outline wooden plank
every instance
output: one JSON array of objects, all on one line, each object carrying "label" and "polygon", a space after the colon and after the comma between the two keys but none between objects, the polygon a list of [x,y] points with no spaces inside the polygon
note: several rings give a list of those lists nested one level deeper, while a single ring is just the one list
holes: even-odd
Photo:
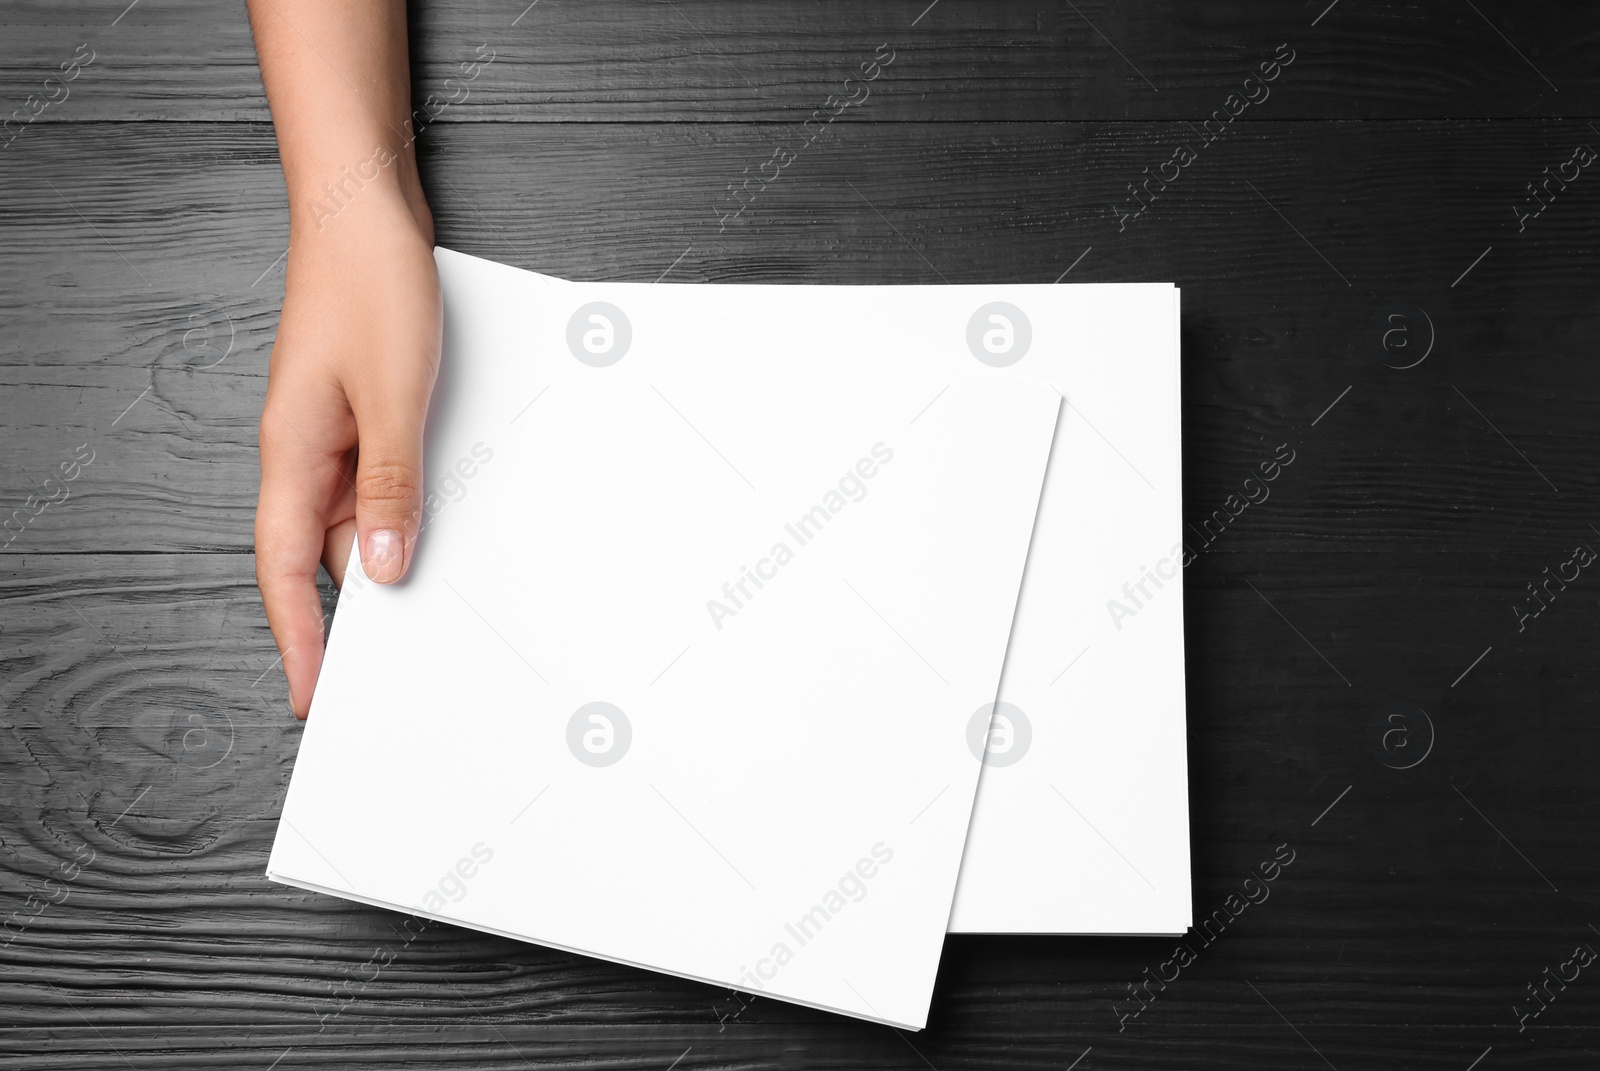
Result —
[{"label": "wooden plank", "polygon": [[[443,245],[570,277],[681,281],[914,282],[1076,280],[1175,280],[1185,288],[1186,515],[1203,541],[1206,521],[1283,442],[1299,459],[1262,505],[1250,507],[1207,554],[1266,547],[1366,551],[1375,546],[1493,555],[1509,544],[1565,553],[1587,528],[1582,505],[1600,489],[1594,458],[1600,367],[1585,359],[1600,334],[1592,301],[1598,182],[1585,174],[1520,233],[1511,205],[1540,168],[1568,159],[1580,123],[1447,123],[1256,124],[1210,146],[1138,220],[1118,220],[1134,204],[1125,184],[1193,135],[1184,124],[839,124],[724,228],[728,180],[772,153],[771,130],[717,125],[507,127],[465,123],[431,133],[424,153]],[[2,552],[249,549],[256,475],[255,430],[281,286],[285,216],[270,132],[263,127],[60,126],[41,132],[28,158],[1,159],[0,207],[12,256],[0,262],[0,389],[25,397],[0,428],[0,502],[9,516],[83,443],[97,452],[67,501],[47,508]],[[1398,301],[1424,309],[1438,341],[1417,368],[1389,368],[1369,337],[1373,318]]]},{"label": "wooden plank", "polygon": [[[412,4],[416,101],[452,99],[443,121],[800,121],[833,95],[861,96],[843,82],[886,45],[895,57],[855,111],[875,119],[933,121],[1204,119],[1284,44],[1296,55],[1260,105],[1246,108],[1241,119],[1502,117],[1593,114],[1600,110],[1600,77],[1591,58],[1600,30],[1600,10],[1572,3],[1437,5],[1413,0],[1333,4],[1326,1],[1116,4],[1111,0],[1039,3],[1010,0],[914,0],[869,4],[841,0],[757,7],[706,0],[519,3],[479,0],[470,3]],[[233,0],[144,0],[124,14],[122,4],[18,0],[8,4],[0,50],[0,99],[21,110],[30,94],[61,96],[42,81],[86,44],[96,56],[60,103],[45,108],[39,123],[96,120],[267,120],[245,15]],[[482,44],[495,59],[469,86],[452,82]]]},{"label": "wooden plank", "polygon": [[[810,1067],[923,1066],[891,1031],[768,1001],[741,1003],[717,989],[438,925],[412,935],[399,915],[269,884],[261,873],[299,732],[282,708],[283,693],[244,554],[21,556],[0,579],[0,741],[0,902],[9,914],[35,895],[61,900],[0,939],[0,1059],[28,1067],[116,1067],[178,1067],[279,1066],[509,1066],[536,1053],[542,1067],[664,1065],[692,1050],[686,1066]],[[1570,849],[1586,841],[1598,790],[1586,772],[1600,735],[1588,600],[1531,648],[1507,650],[1458,690],[1402,667],[1437,663],[1477,641],[1474,622],[1442,613],[1434,629],[1407,627],[1393,611],[1405,586],[1386,586],[1357,555],[1294,555],[1292,592],[1256,577],[1297,626],[1358,680],[1347,690],[1237,578],[1210,579],[1191,588],[1191,723],[1197,915],[1217,910],[1279,843],[1296,853],[1268,896],[1207,941],[1190,936],[1198,961],[1124,1024],[1111,1009],[1135,1006],[1126,988],[1172,955],[1173,939],[963,938],[949,941],[929,1033],[905,1036],[935,1066],[1062,1067],[1092,1045],[1096,1067],[1230,1068],[1247,1059],[1313,1067],[1312,1043],[1341,1068],[1392,1065],[1396,1058],[1469,1061],[1486,1047],[1548,1067],[1578,1067],[1594,1028],[1593,995],[1576,982],[1520,1037],[1508,1011],[1542,970],[1571,956],[1600,885],[1600,857]],[[1430,709],[1438,735],[1434,755],[1412,770],[1387,769],[1370,748],[1368,719],[1376,703],[1409,694]],[[367,966],[378,948],[394,954],[382,971]],[[1508,709],[1539,712],[1536,726],[1504,714]],[[1488,587],[1468,576],[1459,597]]]},{"label": "wooden plank", "polygon": [[[760,1022],[737,1028],[617,1024],[555,1025],[499,1016],[460,1026],[385,1021],[362,1030],[331,1028],[321,1036],[277,1028],[250,1032],[247,1045],[229,1045],[207,1028],[185,1024],[163,1029],[106,1027],[98,1036],[85,1026],[16,1031],[13,1052],[37,1054],[27,1068],[265,1068],[281,1056],[280,1068],[414,1068],[424,1071],[471,1068],[481,1071],[585,1071],[668,1067],[681,1056],[680,1068],[707,1067],[783,1071],[956,1068],[1058,1071],[1089,1052],[1077,1071],[1101,1067],[1117,1071],[1259,1067],[1317,1068],[1327,1066],[1284,1020],[1146,1031],[1136,1044],[1119,1039],[1091,1044],[1083,1033],[1065,1027],[1054,1038],[1006,1038],[991,1030],[980,1038],[951,1043],[918,1035],[895,1035],[872,1027]],[[1592,1053],[1582,1049],[1583,1027],[1563,1032],[1573,1041],[1562,1047],[1560,1033],[1531,1026],[1527,1035],[1545,1043],[1505,1044],[1503,1033],[1480,1027],[1447,1032],[1364,1025],[1335,1032],[1336,1041],[1312,1032],[1319,1051],[1334,1059],[1336,1068],[1383,1069],[1402,1057],[1421,1067],[1466,1068],[1492,1046],[1496,1059],[1523,1060],[1505,1066],[1577,1071],[1591,1067]],[[1268,1017],[1274,1013],[1241,982],[1235,987]],[[1224,1048],[1237,1063],[1219,1062],[1215,1054]],[[47,1046],[63,1054],[54,1060],[40,1052]]]}]

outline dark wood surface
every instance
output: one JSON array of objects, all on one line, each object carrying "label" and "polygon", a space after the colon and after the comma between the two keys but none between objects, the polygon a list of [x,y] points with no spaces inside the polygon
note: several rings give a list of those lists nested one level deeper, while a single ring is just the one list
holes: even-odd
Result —
[{"label": "dark wood surface", "polygon": [[[928,1031],[913,1035],[434,924],[409,941],[400,916],[270,884],[261,875],[298,738],[253,580],[254,432],[280,296],[288,210],[241,5],[236,3],[10,3],[0,14],[0,103],[15,108],[83,42],[97,58],[0,157],[0,513],[20,507],[84,443],[94,460],[0,552],[0,909],[20,920],[31,897],[60,900],[0,937],[0,1068],[960,1068],[1591,1068],[1600,1065],[1600,961],[1539,1005],[1526,989],[1600,941],[1600,671],[1594,658],[1600,575],[1587,569],[1521,630],[1515,608],[1582,543],[1600,551],[1599,170],[1587,169],[1520,231],[1513,208],[1581,144],[1600,151],[1600,11],[1568,4],[992,2],[771,4],[711,0],[424,4],[413,7],[418,104],[483,43],[497,58],[419,140],[442,245],[573,278],[820,282],[1054,281],[1175,280],[1184,292],[1185,518],[1198,526],[1280,442],[1294,445],[1297,462],[1186,571],[1195,914],[1208,916],[1279,843],[1297,852],[1268,901],[1243,914],[1136,1018],[1128,985],[1172,956],[1172,939],[949,938]],[[1168,158],[1282,42],[1295,52],[1270,88],[1135,221],[1125,185]],[[894,63],[734,222],[727,193],[887,42]],[[1423,709],[1410,742],[1428,757],[1408,770],[1387,766],[1372,719],[1394,701]],[[1400,304],[1427,359],[1413,368],[1372,344],[1372,319]],[[378,946],[398,953],[378,978],[352,982]]]}]

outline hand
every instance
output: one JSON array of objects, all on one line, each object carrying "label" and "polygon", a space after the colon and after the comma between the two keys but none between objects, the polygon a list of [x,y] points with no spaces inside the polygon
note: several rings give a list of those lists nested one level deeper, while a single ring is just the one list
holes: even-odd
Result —
[{"label": "hand", "polygon": [[335,216],[292,220],[283,311],[270,362],[268,389],[260,426],[261,486],[255,528],[258,583],[288,681],[291,707],[298,718],[307,717],[324,650],[324,623],[316,579],[319,562],[341,584],[354,537],[359,537],[362,567],[370,578],[383,584],[400,580],[410,562],[422,515],[422,433],[440,356],[442,312],[431,217],[418,187],[405,191],[375,183],[360,190]]}]

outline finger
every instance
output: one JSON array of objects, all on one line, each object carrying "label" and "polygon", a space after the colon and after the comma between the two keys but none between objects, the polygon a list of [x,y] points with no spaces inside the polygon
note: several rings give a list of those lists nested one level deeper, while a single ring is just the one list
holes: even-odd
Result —
[{"label": "finger", "polygon": [[356,480],[356,518],[362,568],[369,578],[383,584],[398,581],[407,570],[422,514],[422,435],[428,397],[420,396],[390,395],[355,406],[359,440]]},{"label": "finger", "polygon": [[261,442],[262,478],[255,530],[257,581],[289,686],[290,705],[297,718],[307,717],[320,669],[324,645],[324,625],[321,601],[317,586],[317,570],[326,528],[322,505],[327,497],[326,480],[306,479],[311,465],[326,468],[328,463],[300,440],[286,440],[268,430],[276,421],[270,402],[263,416]]}]

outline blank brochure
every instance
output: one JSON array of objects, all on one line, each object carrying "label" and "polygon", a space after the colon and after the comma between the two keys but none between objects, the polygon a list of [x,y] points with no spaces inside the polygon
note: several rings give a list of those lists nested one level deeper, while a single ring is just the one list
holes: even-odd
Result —
[{"label": "blank brochure", "polygon": [[1034,348],[1012,367],[1019,379],[1054,385],[1065,401],[1042,499],[951,919],[951,932],[1181,934],[1191,923],[1182,572],[1194,543],[1183,536],[1179,399],[1179,290],[1159,284],[1084,284],[1034,288],[1038,298],[1023,306],[1033,321]]},{"label": "blank brochure", "polygon": [[972,732],[994,703],[1062,398],[1047,386],[1006,375],[995,355],[1025,341],[1002,315],[1012,288],[547,285],[529,273],[439,250],[446,314],[445,358],[429,421],[424,522],[409,578],[393,588],[365,582],[356,561],[345,583],[267,872],[275,880],[508,936],[910,1028],[924,1026],[980,770]]},{"label": "blank brochure", "polygon": [[989,358],[1003,375],[1051,387],[1064,398],[995,716],[974,738],[986,756],[950,925],[951,932],[1180,934],[1191,922],[1182,569],[1213,537],[1186,534],[1181,515],[1180,292],[1169,284],[1107,284],[1004,286],[1016,306],[988,327],[1010,348]]}]

